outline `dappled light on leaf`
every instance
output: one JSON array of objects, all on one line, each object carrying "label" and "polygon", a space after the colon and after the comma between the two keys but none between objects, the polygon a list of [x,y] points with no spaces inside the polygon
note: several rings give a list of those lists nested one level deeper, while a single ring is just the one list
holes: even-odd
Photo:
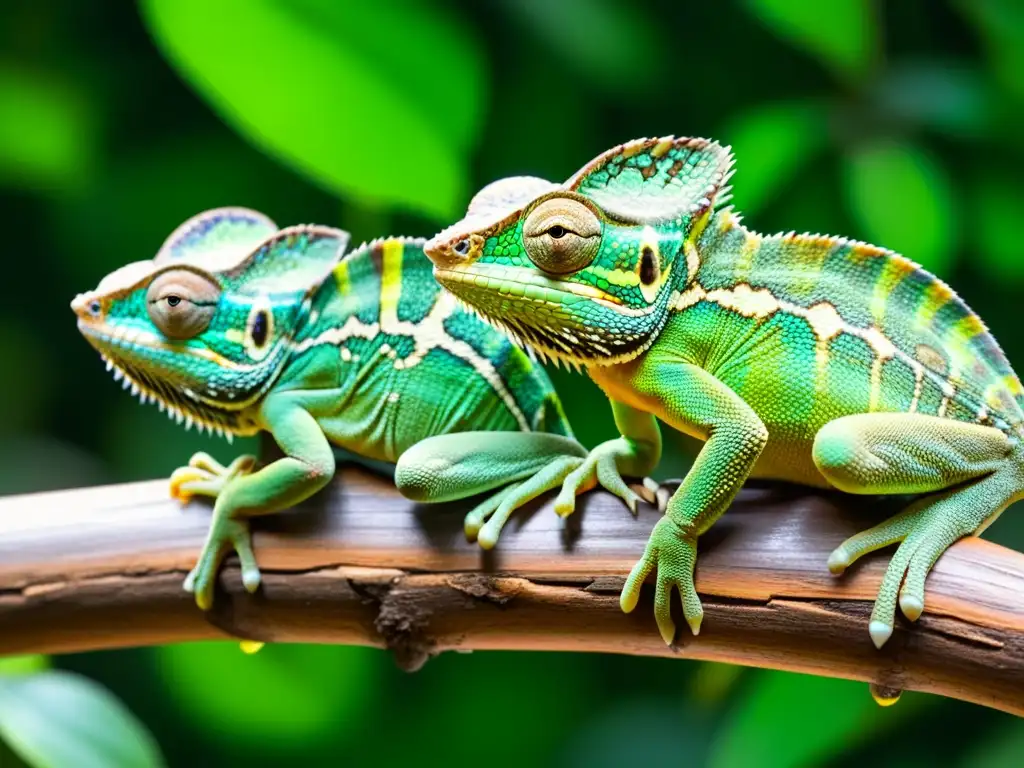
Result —
[{"label": "dappled light on leaf", "polygon": [[0,186],[18,186],[49,193],[61,193],[80,189],[89,173],[97,150],[96,116],[92,104],[76,91],[75,85],[49,74],[15,69],[9,66],[0,66],[0,143]]},{"label": "dappled light on leaf", "polygon": [[153,652],[166,691],[192,718],[192,727],[205,731],[209,736],[247,742],[253,748],[291,749],[292,745],[351,736],[369,720],[382,668],[391,662],[383,652],[371,648],[315,645],[269,644],[256,654],[245,654],[236,642],[207,642],[163,646]]},{"label": "dappled light on leaf", "polygon": [[855,236],[898,252],[942,277],[949,272],[959,235],[958,210],[955,203],[953,187],[944,170],[931,155],[916,146],[891,142],[882,142],[855,149],[846,159],[846,191],[851,211],[860,226]]},{"label": "dappled light on leaf", "polygon": [[782,37],[820,59],[823,63],[845,77],[856,79],[863,77],[872,65],[876,54],[877,34],[874,4],[871,0],[831,0],[827,3],[814,3],[803,0],[745,0],[746,7],[757,17]]},{"label": "dappled light on leaf", "polygon": [[153,739],[130,711],[108,691],[96,683],[77,674],[63,671],[46,671],[38,674],[0,678],[0,736],[14,752],[35,768],[63,768],[68,765],[77,768],[156,768],[164,762]]},{"label": "dappled light on leaf", "polygon": [[[252,0],[244,4],[187,0],[171,3],[146,0],[141,8],[155,39],[187,80],[228,123],[256,145],[328,190],[367,201],[383,203],[441,218],[453,216],[465,193],[467,159],[484,90],[474,41],[441,8],[424,9],[422,3],[404,0],[400,6],[411,16],[403,22],[402,40],[382,44],[381,31],[393,28],[394,10],[379,4],[340,4],[303,2],[299,8],[273,0]],[[438,119],[439,110],[455,114]]]},{"label": "dappled light on leaf", "polygon": [[819,160],[821,150],[826,146],[828,139],[825,105],[813,103],[779,103],[763,105],[745,110],[722,132],[722,140],[731,145],[736,159],[736,173],[732,180],[734,202],[737,209],[745,213],[752,213],[773,200],[785,195],[791,181],[803,170]]},{"label": "dappled light on leaf", "polygon": [[716,733],[713,748],[707,764],[708,768],[729,768],[742,765],[756,765],[760,768],[802,768],[822,765],[839,755],[848,747],[871,738],[884,729],[890,730],[916,716],[936,698],[919,694],[907,694],[893,707],[883,709],[874,702],[865,683],[768,670],[760,670],[752,674],[746,694],[726,717]]}]

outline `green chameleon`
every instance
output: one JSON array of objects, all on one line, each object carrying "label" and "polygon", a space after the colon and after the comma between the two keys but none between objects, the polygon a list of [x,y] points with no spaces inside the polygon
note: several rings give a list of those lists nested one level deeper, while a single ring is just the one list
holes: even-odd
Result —
[{"label": "green chameleon", "polygon": [[567,515],[597,466],[602,485],[618,471],[644,477],[658,464],[661,448],[658,420],[705,443],[625,583],[620,600],[624,612],[635,609],[643,582],[656,569],[655,614],[663,640],[673,642],[672,591],[678,588],[689,627],[697,634],[704,614],[693,582],[698,538],[722,515],[747,477],[771,478],[862,494],[915,494],[907,510],[843,542],[830,556],[827,567],[837,575],[864,554],[901,541],[884,575],[868,628],[874,644],[881,648],[893,631],[897,601],[904,615],[914,621],[923,613],[926,576],[939,556],[958,538],[984,530],[1011,502],[1024,497],[1024,400],[1021,383],[983,322],[943,282],[894,252],[846,239],[807,234],[762,235],[747,229],[726,202],[733,160],[730,149],[705,139],[669,137],[631,141],[598,156],[562,185],[531,177],[504,179],[487,186],[471,201],[465,218],[437,235],[425,247],[441,284],[520,343],[545,356],[581,365],[608,397],[621,437],[601,444],[565,480],[555,510]]},{"label": "green chameleon", "polygon": [[[548,375],[508,339],[464,309],[435,282],[420,239],[379,239],[343,257],[349,234],[322,225],[279,228],[262,214],[242,208],[221,208],[192,217],[171,234],[154,259],[132,263],[106,276],[94,291],[79,295],[72,303],[80,330],[127,389],[187,425],[230,436],[270,432],[286,456],[255,471],[256,457],[241,455],[226,467],[201,452],[171,475],[171,494],[184,500],[196,494],[216,497],[207,543],[185,584],[203,610],[211,606],[218,567],[230,546],[239,554],[244,586],[254,592],[261,581],[250,539],[248,518],[293,506],[322,488],[334,476],[337,452],[378,469],[391,470],[401,492],[416,501],[441,502],[501,488],[467,514],[466,528],[491,546],[513,510],[558,484],[584,461],[588,451],[576,441]],[[641,489],[654,497],[655,485],[647,479]]]}]

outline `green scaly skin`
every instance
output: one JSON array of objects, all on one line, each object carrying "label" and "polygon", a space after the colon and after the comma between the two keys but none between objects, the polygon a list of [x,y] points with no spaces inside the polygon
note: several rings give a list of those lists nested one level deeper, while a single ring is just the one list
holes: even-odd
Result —
[{"label": "green scaly skin", "polygon": [[[436,282],[420,241],[398,238],[378,240],[343,257],[348,233],[322,226],[279,227],[260,213],[227,207],[199,214],[176,229],[153,260],[132,263],[104,278],[96,290],[77,297],[72,305],[81,331],[127,388],[187,424],[228,436],[270,432],[286,456],[257,470],[255,456],[240,456],[225,468],[203,452],[172,474],[171,493],[182,500],[198,494],[216,498],[209,535],[200,558],[184,584],[203,610],[211,606],[218,567],[230,547],[239,554],[245,588],[255,591],[261,580],[250,540],[248,518],[285,509],[311,496],[332,478],[338,451],[374,468],[391,468],[401,493],[416,501],[441,502],[497,490],[466,516],[466,532],[486,547],[493,546],[504,523],[516,508],[555,486],[584,462],[587,452],[576,440],[546,373],[504,336],[462,308]],[[636,494],[623,485],[618,492],[635,510]]]},{"label": "green scaly skin", "polygon": [[531,176],[501,180],[478,192],[464,219],[433,238],[425,248],[440,283],[522,344],[554,358],[583,366],[609,398],[622,437],[597,447],[563,485],[559,509],[572,508],[575,492],[596,463],[647,475],[658,459],[658,421],[706,441],[620,593],[623,610],[634,610],[643,581],[656,570],[655,613],[662,636],[670,645],[676,633],[670,614],[672,588],[678,589],[692,633],[698,633],[703,614],[693,580],[698,537],[719,519],[747,477],[773,478],[860,494],[917,494],[908,510],[842,543],[827,563],[837,575],[864,554],[900,541],[882,582],[868,629],[880,648],[893,632],[897,601],[904,615],[915,621],[924,609],[926,576],[939,556],[958,538],[981,531],[1024,492],[1022,385],[982,321],[942,282],[899,254],[847,239],[794,233],[765,236],[749,230],[725,202],[733,158],[728,149],[708,140],[671,137],[628,142],[597,157],[561,186]]}]

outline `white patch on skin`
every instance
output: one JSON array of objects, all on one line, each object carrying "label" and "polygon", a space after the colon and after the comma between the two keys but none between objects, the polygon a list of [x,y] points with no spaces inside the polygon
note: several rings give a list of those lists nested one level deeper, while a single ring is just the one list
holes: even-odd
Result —
[{"label": "white patch on skin", "polygon": [[687,265],[688,275],[691,278],[697,275],[700,265],[700,260],[699,253],[695,245],[691,241],[686,241],[684,245]]},{"label": "white patch on skin", "polygon": [[924,367],[918,364],[914,366],[915,380],[915,386],[912,398],[908,411],[911,413],[917,412],[923,387],[924,373]]},{"label": "white patch on skin", "polygon": [[822,302],[809,308],[806,314],[806,318],[819,341],[826,341],[838,335],[843,329],[843,320],[833,305],[827,302]]}]

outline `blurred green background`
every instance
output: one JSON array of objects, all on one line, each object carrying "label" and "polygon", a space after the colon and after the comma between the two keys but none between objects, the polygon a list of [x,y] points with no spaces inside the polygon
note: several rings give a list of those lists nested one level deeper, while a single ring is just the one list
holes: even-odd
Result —
[{"label": "blurred green background", "polygon": [[[0,218],[7,233],[0,305],[0,494],[166,476],[199,448],[227,460],[243,449],[184,431],[122,392],[75,329],[68,301],[122,263],[150,257],[173,227],[201,209],[228,204],[255,207],[284,225],[311,221],[348,228],[356,242],[383,234],[430,235],[459,215],[473,191],[500,176],[531,173],[561,181],[596,154],[631,137],[668,134],[713,136],[736,149],[735,201],[747,224],[763,231],[806,230],[848,235],[900,250],[949,281],[986,320],[1018,368],[1024,367],[1024,335],[1020,330],[1024,266],[1019,228],[1024,212],[1024,3],[1013,0],[868,0],[707,2],[583,0],[375,0],[145,0],[139,3],[6,0],[0,8]],[[71,764],[47,752],[85,711],[70,693],[46,699],[43,754],[31,750],[40,723],[24,723],[24,693],[10,700],[26,664],[0,667],[0,765],[68,765],[110,765],[137,721],[154,736],[121,753],[123,763],[220,766],[470,764],[552,766],[685,765],[689,766],[1024,765],[1024,721],[970,705],[908,692],[894,708],[878,709],[862,684],[686,661],[569,654],[481,653],[437,657],[416,675],[401,674],[383,651],[339,647],[271,646],[250,657],[233,644],[204,644],[76,655],[50,659],[57,681],[99,682],[118,697]],[[591,446],[612,434],[611,414],[589,380],[557,371],[553,375],[583,442]],[[1024,524],[1018,507],[985,536],[1024,550]],[[675,441],[662,476],[681,476],[693,446]]]}]

